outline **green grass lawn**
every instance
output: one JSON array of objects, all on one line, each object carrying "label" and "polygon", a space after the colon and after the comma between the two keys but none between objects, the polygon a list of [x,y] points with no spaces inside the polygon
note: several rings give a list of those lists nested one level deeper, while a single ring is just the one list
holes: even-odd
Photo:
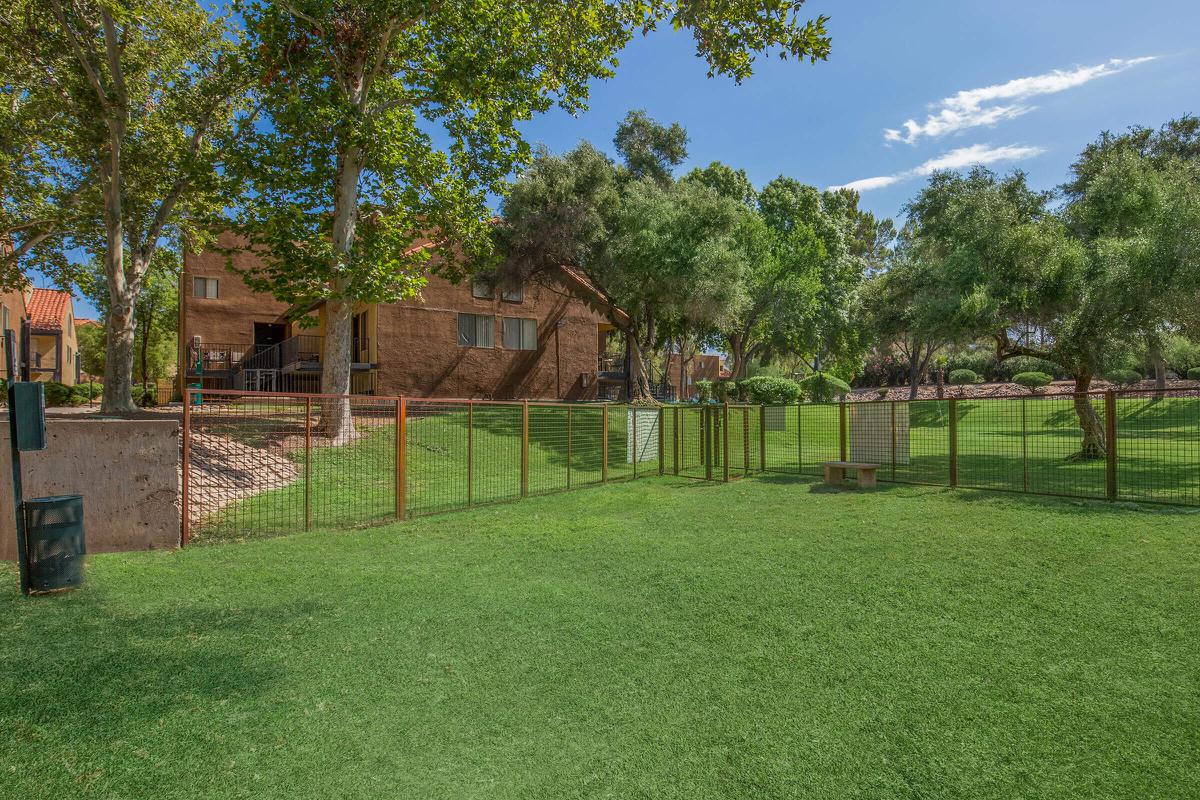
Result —
[{"label": "green grass lawn", "polygon": [[1200,791],[1200,513],[893,485],[870,493],[828,492],[797,478],[769,476],[724,484],[657,478],[350,532],[321,532],[165,552],[91,556],[85,588],[67,596],[19,599],[12,566],[0,566],[0,796],[32,798],[510,798],[633,797],[662,798],[1193,798]]}]

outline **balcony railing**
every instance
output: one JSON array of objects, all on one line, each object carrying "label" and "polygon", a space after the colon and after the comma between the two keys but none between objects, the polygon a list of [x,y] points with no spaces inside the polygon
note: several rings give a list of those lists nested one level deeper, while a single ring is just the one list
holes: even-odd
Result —
[{"label": "balcony railing", "polygon": [[235,365],[244,358],[246,353],[253,348],[246,344],[214,343],[202,343],[199,348],[199,353],[193,350],[189,355],[188,373],[195,374],[196,360],[200,361],[202,373],[216,373],[232,371]]}]

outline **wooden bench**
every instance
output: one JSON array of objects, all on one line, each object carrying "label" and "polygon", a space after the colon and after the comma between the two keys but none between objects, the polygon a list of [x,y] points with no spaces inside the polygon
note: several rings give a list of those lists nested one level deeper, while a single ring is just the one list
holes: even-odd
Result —
[{"label": "wooden bench", "polygon": [[855,470],[857,474],[857,487],[862,488],[874,488],[877,484],[876,472],[880,465],[876,464],[842,461],[824,462],[824,479],[826,484],[843,487],[847,469]]}]

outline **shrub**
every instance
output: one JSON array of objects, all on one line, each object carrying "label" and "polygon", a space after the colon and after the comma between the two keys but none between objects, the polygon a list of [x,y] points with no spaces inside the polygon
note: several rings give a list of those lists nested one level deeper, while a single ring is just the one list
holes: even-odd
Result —
[{"label": "shrub", "polygon": [[1048,374],[1053,380],[1068,377],[1059,365],[1047,360],[1024,356],[1004,360],[996,368],[996,377],[1000,380],[1015,380],[1015,376],[1022,373],[1037,372]]},{"label": "shrub", "polygon": [[718,402],[723,403],[729,402],[736,399],[737,391],[737,383],[731,380],[719,380],[714,385],[713,389],[714,397]]},{"label": "shrub", "polygon": [[1187,370],[1187,379],[1194,381],[1200,381],[1200,367],[1195,367]]},{"label": "shrub", "polygon": [[1022,372],[1014,375],[1012,381],[1028,389],[1033,392],[1046,386],[1052,381],[1052,376],[1044,372],[1032,371],[1028,372]]},{"label": "shrub", "polygon": [[948,379],[950,384],[959,386],[975,384],[981,382],[981,380],[976,372],[970,369],[961,368],[952,370],[949,374]]},{"label": "shrub", "polygon": [[997,361],[994,351],[988,349],[980,348],[980,349],[959,352],[948,357],[946,367],[951,373],[958,370],[967,370],[982,376],[996,376],[1000,367]]},{"label": "shrub", "polygon": [[1128,386],[1142,381],[1142,375],[1134,370],[1120,369],[1109,372],[1105,377],[1109,382],[1122,386]]},{"label": "shrub", "polygon": [[709,402],[713,400],[714,396],[714,385],[712,381],[706,380],[698,380],[695,385],[698,402]]},{"label": "shrub", "polygon": [[787,378],[768,376],[763,375],[745,379],[738,384],[739,391],[748,402],[761,405],[786,404],[795,402],[799,397],[801,389],[798,383]]},{"label": "shrub", "polygon": [[837,396],[849,393],[851,388],[845,381],[824,373],[818,372],[810,375],[799,382],[800,389],[812,402],[832,402]]},{"label": "shrub", "polygon": [[45,400],[46,406],[72,406],[80,404],[86,400],[86,395],[81,399],[74,393],[73,388],[57,382],[47,382],[44,387]]},{"label": "shrub", "polygon": [[99,398],[102,392],[102,384],[98,383],[90,383],[84,382],[71,387],[71,392],[74,406],[89,402],[89,400]]}]

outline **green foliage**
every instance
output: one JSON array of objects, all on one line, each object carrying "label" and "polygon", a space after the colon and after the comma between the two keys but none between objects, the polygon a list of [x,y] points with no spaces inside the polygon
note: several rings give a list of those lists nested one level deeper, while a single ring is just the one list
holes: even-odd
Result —
[{"label": "green foliage", "polygon": [[75,251],[95,255],[104,266],[116,314],[114,329],[120,333],[108,343],[106,409],[128,411],[134,318],[130,310],[157,248],[167,239],[197,247],[212,237],[212,224],[229,205],[233,177],[223,166],[227,147],[245,116],[247,75],[243,62],[239,29],[230,24],[230,9],[209,10],[194,0],[142,0],[127,2],[17,0],[7,5],[0,26],[0,50],[6,53],[1,83],[26,124],[16,150],[0,159],[0,176],[11,167],[14,180],[0,180],[4,196],[0,235],[12,234],[16,249],[6,260],[51,274],[65,288],[80,278]]},{"label": "green foliage", "polygon": [[785,378],[762,375],[746,379],[738,383],[739,392],[743,395],[745,400],[753,404],[765,405],[794,403],[799,397],[801,392],[801,385],[795,381]]},{"label": "green foliage", "polygon": [[44,386],[44,392],[45,402],[48,407],[53,406],[70,406],[77,405],[76,397],[72,391],[72,387],[67,386],[61,383],[53,382],[46,382]]},{"label": "green foliage", "polygon": [[1143,380],[1143,376],[1135,370],[1118,369],[1109,372],[1103,377],[1111,383],[1123,386],[1129,386],[1138,383]]},{"label": "green foliage", "polygon": [[733,402],[739,399],[738,395],[739,389],[738,385],[735,381],[727,379],[715,381],[713,389],[714,400],[721,403]]},{"label": "green foliage", "polygon": [[849,384],[839,378],[823,372],[816,372],[802,379],[798,384],[804,396],[813,402],[831,402],[840,396],[847,394],[852,390]]},{"label": "green foliage", "polygon": [[1043,372],[1032,371],[1028,372],[1022,372],[1013,376],[1012,381],[1028,389],[1033,392],[1050,384],[1053,380],[1052,376]]},{"label": "green foliage", "polygon": [[1192,369],[1200,366],[1200,345],[1184,336],[1173,335],[1166,338],[1162,350],[1163,357],[1169,369],[1180,375],[1189,374]]},{"label": "green foliage", "polygon": [[[769,49],[797,58],[825,58],[829,45],[822,18],[802,23],[797,0],[774,3],[766,10],[758,3],[673,3],[662,0],[587,0],[569,3],[482,3],[466,0],[426,4],[343,0],[245,0],[237,7],[245,21],[265,115],[234,171],[244,186],[239,223],[252,242],[268,246],[271,255],[245,279],[287,303],[324,299],[346,334],[344,343],[327,333],[327,344],[342,355],[324,360],[325,382],[348,386],[349,310],[352,301],[396,301],[416,294],[430,266],[453,280],[492,256],[490,196],[506,194],[508,177],[532,155],[520,127],[555,106],[575,115],[585,109],[592,81],[613,76],[619,51],[635,36],[666,24],[691,31],[711,73],[740,79],[750,76],[755,55]],[[628,118],[617,136],[618,149],[628,157],[627,174],[653,181],[681,160],[686,137],[678,126],[662,129],[648,124],[644,114]],[[578,242],[557,255],[570,261]]]},{"label": "green foliage", "polygon": [[1200,367],[1193,367],[1187,371],[1186,375],[1188,380],[1195,381],[1200,381]]},{"label": "green foliage", "polygon": [[104,374],[106,339],[106,335],[103,325],[88,325],[84,326],[76,325],[76,334],[82,371],[90,375],[99,376]]},{"label": "green foliage", "polygon": [[711,402],[715,397],[715,389],[714,382],[709,380],[700,380],[695,383],[696,394],[698,401],[704,403]]},{"label": "green foliage", "polygon": [[976,372],[972,370],[963,368],[951,370],[948,377],[949,384],[962,386],[977,384],[982,380]]},{"label": "green foliage", "polygon": [[649,393],[644,355],[660,346],[666,335],[698,334],[719,324],[739,300],[744,259],[737,239],[745,212],[742,206],[698,181],[667,181],[633,178],[588,143],[584,143],[561,157],[542,152],[514,186],[502,206],[505,223],[495,232],[506,258],[501,268],[511,281],[561,280],[563,265],[583,274],[608,302],[598,304],[594,295],[581,292],[580,298],[599,307],[630,343],[634,397]]}]

